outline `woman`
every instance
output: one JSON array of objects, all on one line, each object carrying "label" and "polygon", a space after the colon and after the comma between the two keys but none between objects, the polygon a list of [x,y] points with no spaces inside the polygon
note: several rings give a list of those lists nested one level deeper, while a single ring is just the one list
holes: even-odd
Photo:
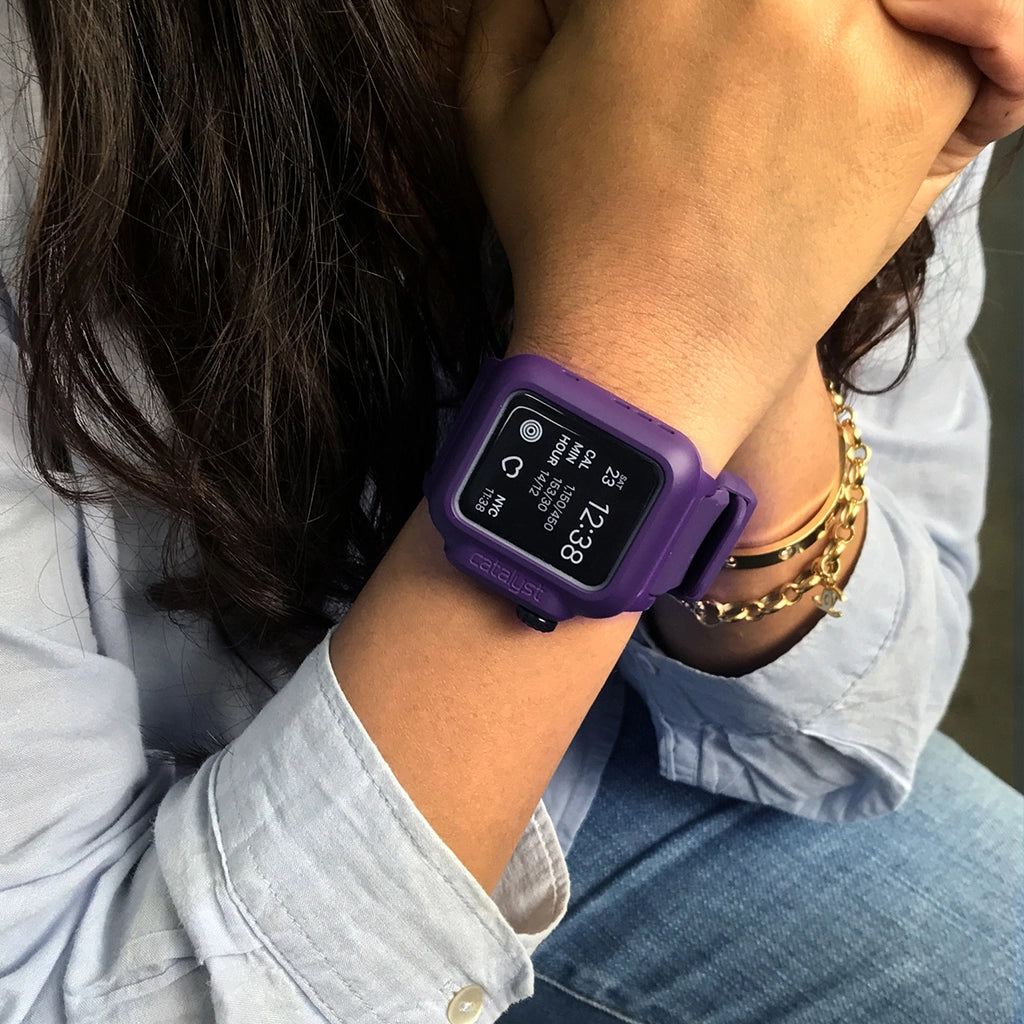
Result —
[{"label": "woman", "polygon": [[[902,373],[903,351],[854,367],[920,286],[931,235],[916,223],[986,141],[970,130],[1001,79],[952,42],[913,34],[874,4],[752,5],[741,13],[684,3],[536,5],[492,0],[471,21],[439,4],[413,20],[397,5],[28,4],[9,29],[6,283],[19,310],[19,349],[7,338],[4,769],[3,1004],[10,1020],[495,1020],[532,990],[531,954],[566,912],[570,844],[576,894],[567,919],[537,953],[543,984],[508,1020],[822,1020],[993,1019],[1007,1006],[1005,897],[976,906],[981,885],[1010,872],[1015,799],[948,745],[929,747],[921,786],[902,814],[842,830],[781,813],[836,820],[870,817],[901,803],[962,657],[985,404],[962,342],[976,301],[943,326],[898,392],[861,402],[882,465],[869,526],[853,473],[864,455],[851,433],[837,477],[836,411],[819,370],[883,386]],[[719,574],[709,597],[729,606],[780,590],[806,570],[818,581],[779,612],[709,630],[692,616],[713,608],[659,597],[650,615],[574,616],[545,634],[518,621],[513,602],[450,565],[421,495],[438,441],[489,353],[543,355],[689,437],[709,475],[736,471],[759,498],[736,552],[750,558],[826,519],[796,557]],[[973,257],[969,206],[985,170],[976,164],[947,194],[935,230]],[[669,783],[657,779],[648,722],[623,680],[649,702]],[[811,598],[847,589],[849,610],[826,621]],[[985,809],[991,838],[972,866],[974,835],[972,800]],[[470,165],[508,262],[488,236]],[[913,24],[955,41],[963,25]],[[25,466],[26,439],[47,488]],[[460,150],[456,86],[469,156]]]}]

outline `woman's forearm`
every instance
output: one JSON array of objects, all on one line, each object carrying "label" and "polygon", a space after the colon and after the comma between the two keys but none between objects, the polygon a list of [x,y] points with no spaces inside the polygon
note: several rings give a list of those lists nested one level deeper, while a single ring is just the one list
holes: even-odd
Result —
[{"label": "woman's forearm", "polygon": [[[511,601],[492,593],[451,566],[445,558],[442,541],[421,502],[331,640],[331,662],[346,697],[398,779],[436,832],[489,892],[493,888],[570,741],[633,632],[639,614],[629,613],[606,619],[570,618],[549,635],[536,632],[518,621]],[[635,330],[615,337],[587,334],[587,343],[552,341],[570,333],[552,331],[517,336],[509,353],[531,351],[557,360],[688,433],[702,451],[723,464],[741,441],[747,402],[737,390],[731,400],[736,408],[709,408],[702,396],[711,374],[726,375],[711,359],[681,384],[668,384],[678,345],[659,345],[654,335],[641,347]]]},{"label": "woman's forearm", "polygon": [[[406,791],[441,838],[489,892],[493,888],[572,737],[632,634],[639,615],[631,612],[607,619],[570,618],[549,635],[535,632],[518,621],[511,602],[490,592],[448,564],[440,538],[422,502],[331,639],[331,662],[346,697]],[[752,528],[765,530],[798,516],[833,483],[838,470],[836,433],[828,397],[818,377],[818,402],[810,398],[811,378],[790,382],[779,397],[734,389],[727,405],[707,402],[709,380],[726,377],[727,371],[694,352],[689,373],[674,376],[678,350],[637,329],[612,339],[561,331],[519,333],[509,353],[531,351],[558,360],[688,434],[710,461],[746,472],[756,490],[769,496]],[[702,628],[688,615],[657,614],[656,620],[667,652],[693,664],[729,673],[791,644],[819,614],[811,600],[751,627]],[[726,600],[733,577],[763,577],[765,571],[722,575],[714,595]],[[764,427],[748,435],[751,413]]]},{"label": "woman's forearm", "polygon": [[[345,695],[400,782],[435,831],[488,891],[493,888],[572,737],[633,632],[638,616],[631,612],[607,619],[570,618],[549,635],[535,632],[518,621],[510,600],[494,594],[448,564],[441,539],[422,502],[331,639],[331,661]],[[784,535],[805,521],[835,485],[840,469],[833,406],[812,355],[776,394],[725,387],[731,371],[707,349],[691,348],[685,373],[678,372],[681,350],[670,334],[668,342],[633,316],[630,331],[614,330],[615,317],[609,314],[607,331],[574,331],[552,317],[536,318],[523,311],[509,354],[529,351],[555,359],[688,434],[714,470],[726,465],[747,479],[762,502],[745,535],[748,545]],[[675,603],[660,600],[650,614],[656,633],[666,652],[694,666],[733,675],[767,662],[797,641],[822,614],[809,596],[795,606],[756,623],[706,629]],[[753,598],[790,580],[821,551],[822,541],[798,559],[760,571],[723,571],[709,595],[723,601]],[[844,571],[854,563],[856,545],[843,558]],[[708,390],[727,398],[708,402]]]},{"label": "woman's forearm", "polygon": [[432,827],[487,891],[491,892],[565,750],[629,638],[639,616],[634,613],[603,620],[573,619],[560,624],[552,634],[540,634],[518,621],[511,602],[489,591],[448,564],[440,538],[422,502],[331,640],[331,661],[346,697],[401,784]]}]

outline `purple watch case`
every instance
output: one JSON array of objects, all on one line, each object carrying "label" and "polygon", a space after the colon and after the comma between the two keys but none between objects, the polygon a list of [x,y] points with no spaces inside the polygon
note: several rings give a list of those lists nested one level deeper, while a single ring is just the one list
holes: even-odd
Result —
[{"label": "purple watch case", "polygon": [[[542,620],[561,621],[574,616],[603,617],[647,608],[665,591],[692,600],[701,597],[722,567],[756,506],[754,495],[741,479],[724,471],[717,480],[704,472],[696,449],[686,436],[635,408],[604,389],[539,356],[525,354],[486,361],[424,482],[431,518],[444,539],[446,555],[451,563]],[[536,531],[533,553],[484,526],[488,513],[497,518],[505,514],[502,530],[523,533],[527,530],[503,495],[494,496],[492,488],[474,488],[491,497],[471,498],[467,485],[500,466],[511,481],[525,467],[522,455],[510,454],[493,466],[509,436],[521,452],[529,452],[515,432],[514,417],[530,416],[517,431],[526,442],[550,428],[563,431],[547,459],[568,457],[557,449],[567,438],[576,457],[574,480],[581,477],[582,458],[597,454],[579,443],[590,442],[617,453],[642,481],[661,477],[660,485],[648,491],[644,511],[638,500],[617,509],[616,527],[631,531],[621,550],[609,545],[610,530],[602,535],[603,524],[612,511],[612,498],[601,504],[591,500],[575,524],[571,521],[550,528],[552,535],[570,527],[568,536],[580,538],[562,546],[560,558],[543,559],[536,550],[561,539]],[[574,566],[586,561],[596,533],[606,550],[592,556],[592,569],[608,562],[611,571],[598,585],[588,585],[573,576]],[[597,483],[597,463],[581,499],[606,493]],[[568,491],[567,509],[577,488],[557,477],[559,503]],[[571,425],[582,421],[591,432],[572,433]],[[537,444],[537,458],[529,454],[536,470],[545,447]],[[580,561],[564,565],[566,549]],[[613,482],[607,490],[623,506]],[[540,499],[537,516],[543,515],[546,492]],[[543,467],[534,481],[552,476]],[[608,473],[629,481],[609,464]],[[542,528],[549,528],[553,509]]]}]

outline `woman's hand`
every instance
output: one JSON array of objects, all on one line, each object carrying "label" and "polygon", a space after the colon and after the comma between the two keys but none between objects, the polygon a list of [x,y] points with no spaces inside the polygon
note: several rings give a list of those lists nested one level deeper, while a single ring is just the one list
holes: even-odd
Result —
[{"label": "woman's hand", "polygon": [[963,166],[985,146],[1024,126],[1024,4],[1019,0],[881,0],[890,15],[907,29],[940,37],[967,47],[978,68],[985,78],[972,105],[942,153],[952,167]]},{"label": "woman's hand", "polygon": [[878,4],[858,0],[765,0],[737,5],[683,0],[577,0],[559,7],[534,0],[479,0],[469,28],[462,91],[467,138],[478,181],[510,260],[516,291],[517,331],[586,330],[612,321],[621,324],[622,344],[643,358],[654,346],[670,344],[686,358],[675,368],[705,370],[729,361],[731,384],[769,393],[787,380],[845,305],[892,255],[957,171],[937,161],[974,99],[980,75],[963,47],[902,29]]}]

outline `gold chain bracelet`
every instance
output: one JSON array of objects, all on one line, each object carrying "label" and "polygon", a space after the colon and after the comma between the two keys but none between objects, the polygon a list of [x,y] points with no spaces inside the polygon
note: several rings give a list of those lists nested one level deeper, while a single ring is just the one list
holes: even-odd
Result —
[{"label": "gold chain bracelet", "polygon": [[834,386],[829,382],[837,424],[843,436],[845,447],[845,458],[840,494],[826,527],[827,542],[824,551],[808,568],[787,584],[756,600],[733,602],[720,602],[710,599],[680,601],[702,625],[710,627],[728,623],[756,621],[793,605],[809,592],[819,586],[824,589],[814,599],[817,606],[834,618],[842,616],[838,604],[846,599],[838,582],[841,572],[840,558],[854,537],[856,520],[867,497],[865,483],[867,462],[870,458],[870,448],[863,442],[852,412]]}]

